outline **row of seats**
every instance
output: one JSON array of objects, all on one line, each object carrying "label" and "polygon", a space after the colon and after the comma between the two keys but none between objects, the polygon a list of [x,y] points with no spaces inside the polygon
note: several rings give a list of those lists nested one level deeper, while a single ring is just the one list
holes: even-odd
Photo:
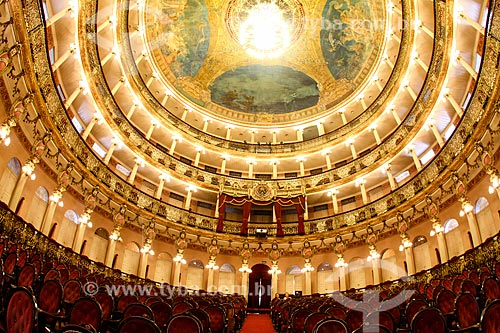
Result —
[{"label": "row of seats", "polygon": [[[410,278],[406,282],[392,283],[360,290],[351,290],[344,293],[335,292],[327,295],[316,295],[273,300],[271,316],[276,332],[310,333],[337,332],[347,333],[354,332],[382,332],[386,333],[401,332],[439,333],[444,332],[473,332],[500,333],[500,270],[499,253],[490,253],[492,259],[477,268],[470,265],[465,269],[436,278],[430,273],[427,280],[416,283]],[[499,236],[487,240],[484,245],[493,242],[499,243]],[[464,258],[456,258],[455,261],[459,263]]]},{"label": "row of seats", "polygon": [[83,269],[66,263],[59,259],[42,254],[35,248],[24,245],[6,237],[0,236],[0,280],[1,298],[0,303],[2,330],[8,332],[117,332],[163,332],[224,333],[235,332],[240,329],[245,318],[245,300],[242,296],[188,290],[167,285],[158,286],[152,283],[133,284],[122,279],[98,273],[90,273]]}]

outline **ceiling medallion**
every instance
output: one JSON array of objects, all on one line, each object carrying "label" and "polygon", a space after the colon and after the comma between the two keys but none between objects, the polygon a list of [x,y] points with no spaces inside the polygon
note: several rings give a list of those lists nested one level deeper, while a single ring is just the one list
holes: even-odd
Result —
[{"label": "ceiling medallion", "polygon": [[302,4],[297,0],[273,0],[269,1],[265,0],[261,1],[251,0],[232,0],[228,5],[225,17],[225,22],[228,30],[232,38],[240,44],[250,56],[260,59],[270,59],[279,57],[293,42],[297,40],[304,27],[305,16]]}]

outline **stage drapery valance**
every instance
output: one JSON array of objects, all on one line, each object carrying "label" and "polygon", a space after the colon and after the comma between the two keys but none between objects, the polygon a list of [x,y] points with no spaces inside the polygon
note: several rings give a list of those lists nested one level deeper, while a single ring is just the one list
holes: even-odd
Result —
[{"label": "stage drapery valance", "polygon": [[230,204],[236,206],[242,206],[243,208],[242,225],[240,231],[242,235],[248,235],[248,222],[252,205],[262,206],[273,205],[275,210],[277,226],[277,236],[284,236],[281,218],[281,208],[284,207],[294,206],[296,209],[298,217],[298,234],[305,234],[304,223],[305,201],[305,196],[298,196],[289,198],[277,197],[264,201],[249,197],[235,197],[225,194],[219,194],[219,204],[218,208],[219,214],[218,219],[217,232],[222,232],[224,220],[226,204]]}]

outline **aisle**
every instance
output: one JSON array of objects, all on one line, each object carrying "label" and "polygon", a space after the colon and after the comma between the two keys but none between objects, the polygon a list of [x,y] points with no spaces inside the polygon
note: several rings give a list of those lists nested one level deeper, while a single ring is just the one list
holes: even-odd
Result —
[{"label": "aisle", "polygon": [[268,314],[248,314],[244,324],[240,333],[273,333],[274,331],[270,317]]}]

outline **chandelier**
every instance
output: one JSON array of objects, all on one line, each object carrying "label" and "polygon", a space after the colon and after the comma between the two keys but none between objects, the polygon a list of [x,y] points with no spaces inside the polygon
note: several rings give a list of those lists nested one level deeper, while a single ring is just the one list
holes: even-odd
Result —
[{"label": "chandelier", "polygon": [[304,11],[302,5],[296,0],[288,0],[272,1],[264,0],[260,1],[250,0],[234,0],[229,3],[225,16],[226,26],[233,39],[239,43],[249,56],[260,59],[271,59],[276,58],[283,54],[290,45],[299,37],[304,25]]}]

